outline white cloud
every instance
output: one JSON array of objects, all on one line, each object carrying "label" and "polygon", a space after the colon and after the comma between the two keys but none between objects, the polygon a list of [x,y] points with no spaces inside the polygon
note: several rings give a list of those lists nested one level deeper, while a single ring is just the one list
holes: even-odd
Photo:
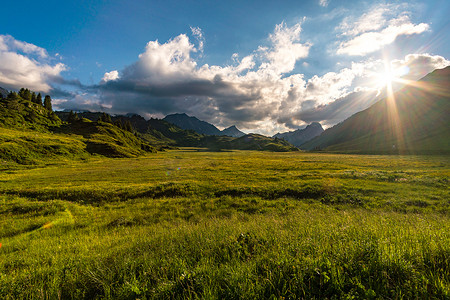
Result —
[{"label": "white cloud", "polygon": [[204,38],[203,33],[201,29],[202,28],[196,27],[190,27],[191,31],[193,35],[197,40],[199,45],[198,47],[198,51],[203,52],[204,44],[205,39]]},{"label": "white cloud", "polygon": [[106,83],[106,82],[115,80],[119,79],[119,72],[116,70],[114,70],[110,72],[106,72],[103,77],[101,81],[101,83]]},{"label": "white cloud", "polygon": [[272,47],[267,49],[261,48],[262,55],[269,59],[267,63],[262,64],[260,68],[275,75],[280,75],[284,73],[287,73],[293,70],[297,61],[302,58],[307,58],[311,44],[308,43],[304,44],[300,43],[301,24],[298,23],[291,27],[289,27],[283,22],[275,27],[274,33],[269,35],[269,39],[272,43]]},{"label": "white cloud", "polygon": [[427,74],[436,69],[444,68],[450,65],[450,61],[441,56],[437,55],[431,55],[426,53],[424,54],[412,54],[406,55],[403,60],[392,60],[391,65],[392,69],[397,70],[402,69],[406,70],[406,71],[403,77],[412,80],[417,80],[423,77]]},{"label": "white cloud", "polygon": [[320,77],[316,75],[309,79],[306,87],[306,92],[305,97],[310,100],[314,100],[318,104],[326,104],[334,100],[343,96],[349,92],[347,88],[351,86],[356,74],[359,71],[351,69],[345,68],[338,73],[332,72],[327,73]]},{"label": "white cloud", "polygon": [[319,5],[323,7],[327,7],[329,3],[329,1],[327,0],[319,0]]},{"label": "white cloud", "polygon": [[178,81],[192,77],[192,72],[197,67],[197,63],[191,58],[190,53],[195,49],[194,45],[190,43],[189,39],[185,34],[181,34],[173,39],[161,45],[157,40],[148,42],[146,46],[145,52],[139,55],[139,59],[137,63],[125,69],[122,75],[126,78],[133,79],[138,79],[142,81],[142,83],[149,82],[158,82],[163,83],[170,79],[170,81]]},{"label": "white cloud", "polygon": [[374,8],[369,12],[364,14],[355,21],[353,21],[350,17],[346,17],[343,21],[338,27],[342,32],[343,35],[348,35],[353,36],[369,31],[377,30],[385,26],[386,22],[386,14],[390,11],[388,6],[384,5],[379,6]]},{"label": "white cloud", "polygon": [[395,41],[398,36],[407,35],[419,34],[429,30],[429,25],[425,23],[415,24],[412,23],[406,11],[396,12],[401,6],[385,5],[381,5],[371,9],[371,12],[362,15],[357,21],[353,22],[347,18],[342,22],[338,28],[342,32],[342,36],[350,36],[349,40],[340,43],[337,54],[343,54],[355,56],[362,56],[379,50]]},{"label": "white cloud", "polygon": [[66,69],[65,65],[61,63],[51,65],[45,60],[47,53],[43,48],[24,42],[15,40],[14,38],[8,35],[0,35],[0,86],[11,89],[17,89],[24,87],[37,91],[48,92],[51,88],[50,82],[60,77],[60,73]]},{"label": "white cloud", "polygon": [[12,36],[8,35],[0,35],[0,51],[8,51],[6,50],[23,52],[25,54],[36,55],[40,57],[41,58],[47,58],[48,56],[47,51],[44,49],[35,45],[25,42],[16,40]]}]

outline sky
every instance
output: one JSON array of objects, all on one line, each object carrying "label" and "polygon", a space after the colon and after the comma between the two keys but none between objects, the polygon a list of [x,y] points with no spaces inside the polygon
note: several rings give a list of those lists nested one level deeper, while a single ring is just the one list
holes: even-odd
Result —
[{"label": "sky", "polygon": [[104,111],[114,114],[138,113],[146,118],[163,116],[173,113],[185,113],[223,128],[233,125],[244,131],[271,135],[304,127],[311,122],[319,122],[325,127],[333,126],[357,112],[367,108],[382,97],[386,85],[394,78],[417,80],[433,70],[450,65],[450,0],[410,1],[352,1],[348,0],[272,1],[122,1],[118,0],[104,1],[13,1],[5,0],[0,29],[0,87],[10,90],[26,88],[52,96],[54,109]]}]

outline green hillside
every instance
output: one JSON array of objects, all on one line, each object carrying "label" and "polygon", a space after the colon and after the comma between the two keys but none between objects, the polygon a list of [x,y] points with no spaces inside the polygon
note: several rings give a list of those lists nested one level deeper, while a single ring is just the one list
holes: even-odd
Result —
[{"label": "green hillside", "polygon": [[212,149],[228,149],[251,150],[270,151],[279,152],[298,151],[300,150],[288,142],[282,139],[272,138],[257,134],[248,134],[241,137],[237,138],[226,136],[206,136],[201,140],[202,146]]},{"label": "green hillside", "polygon": [[107,122],[95,122],[85,119],[74,120],[70,122],[62,122],[53,111],[36,102],[25,99],[20,94],[12,93],[7,97],[0,99],[0,161],[24,164],[37,164],[50,162],[56,159],[60,161],[70,159],[86,159],[94,154],[110,157],[134,157],[156,151],[147,142],[137,137],[132,133]]},{"label": "green hillside", "polygon": [[133,157],[142,155],[148,152],[155,152],[156,150],[143,140],[137,137],[132,133],[122,129],[110,123],[99,121],[95,122],[85,119],[81,119],[81,120],[62,126],[55,130],[57,132],[67,134],[82,136],[86,145],[85,150],[92,154],[98,154],[109,157]]},{"label": "green hillside", "polygon": [[343,122],[327,130],[318,137],[302,145],[301,149],[312,150],[321,150],[341,152],[362,153],[411,154],[433,154],[450,153],[450,107],[450,67],[434,71],[418,82],[413,83],[394,93],[394,99],[386,98],[367,109],[354,115]]},{"label": "green hillside", "polygon": [[0,98],[0,127],[35,130],[42,131],[47,131],[52,127],[56,127],[62,124],[61,120],[51,111],[47,110],[43,105],[24,99],[15,93],[10,93],[9,98]]}]

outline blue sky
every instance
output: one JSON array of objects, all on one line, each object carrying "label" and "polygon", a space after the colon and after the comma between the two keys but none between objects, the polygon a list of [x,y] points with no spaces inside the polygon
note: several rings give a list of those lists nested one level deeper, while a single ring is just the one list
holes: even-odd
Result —
[{"label": "blue sky", "polygon": [[434,69],[449,65],[450,1],[348,1],[326,0],[298,1],[6,1],[0,32],[0,86],[9,89],[25,87],[51,94],[58,109],[75,109],[104,110],[113,114],[135,112],[147,117],[161,117],[169,113],[184,112],[223,127],[235,124],[244,131],[268,134],[295,129],[314,121],[330,126],[371,105],[382,92],[386,67],[395,74],[410,79],[417,79]]}]

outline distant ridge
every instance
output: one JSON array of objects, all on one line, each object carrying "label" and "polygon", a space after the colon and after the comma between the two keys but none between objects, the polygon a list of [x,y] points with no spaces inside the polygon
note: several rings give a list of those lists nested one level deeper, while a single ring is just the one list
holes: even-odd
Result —
[{"label": "distant ridge", "polygon": [[[132,127],[138,134],[138,136],[159,150],[180,146],[187,147],[196,147],[207,148],[216,151],[237,149],[235,150],[248,150],[271,151],[283,152],[288,151],[296,151],[300,150],[284,140],[267,137],[255,134],[250,134],[246,135],[240,132],[234,125],[222,131],[220,135],[208,135],[200,134],[192,130],[185,130],[176,125],[160,119],[155,119],[145,120],[142,116],[135,114],[121,115],[111,116],[111,121],[115,124],[125,124],[130,123]],[[105,114],[101,112],[82,112],[78,114],[79,118],[90,120],[94,122]],[[55,113],[64,121],[67,121],[69,116],[70,112],[59,111]],[[233,134],[240,136],[232,136]]]},{"label": "distant ridge", "polygon": [[0,87],[0,92],[1,98],[6,98],[9,93],[6,89]]},{"label": "distant ridge", "polygon": [[301,149],[312,150],[321,150],[352,153],[411,154],[439,154],[450,153],[450,67],[434,71],[418,81],[409,85],[394,93],[394,100],[387,98],[379,101],[367,109],[355,114],[346,120],[325,131],[321,135],[302,145]]},{"label": "distant ridge", "polygon": [[242,132],[235,126],[231,126],[221,131],[213,125],[205,121],[200,120],[193,116],[189,116],[184,113],[177,113],[175,114],[171,114],[166,116],[163,120],[173,124],[183,129],[188,130],[193,130],[199,134],[212,135],[216,135],[220,136],[225,135],[235,137],[240,137],[246,134]]},{"label": "distant ridge", "polygon": [[235,125],[233,125],[221,131],[219,135],[224,135],[234,137],[240,137],[246,135],[238,129]]},{"label": "distant ridge", "polygon": [[199,120],[198,118],[191,116],[186,115],[188,114],[182,113],[178,113],[174,114],[170,114],[163,118],[164,121],[171,123],[183,129],[188,130],[193,130],[199,134],[214,135],[219,135],[221,131],[213,125],[207,122]]},{"label": "distant ridge", "polygon": [[279,138],[284,139],[294,145],[298,147],[308,141],[321,134],[324,130],[321,125],[321,124],[317,122],[313,122],[303,129],[296,129],[298,130],[282,133],[278,133],[273,136],[275,138]]}]

